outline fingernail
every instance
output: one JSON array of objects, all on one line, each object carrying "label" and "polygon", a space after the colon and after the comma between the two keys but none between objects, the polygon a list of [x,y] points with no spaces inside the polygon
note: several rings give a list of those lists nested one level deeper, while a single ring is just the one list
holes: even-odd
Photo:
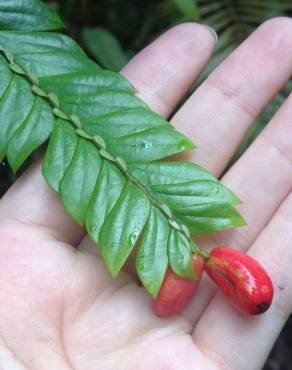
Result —
[{"label": "fingernail", "polygon": [[212,35],[215,41],[215,44],[218,40],[218,35],[214,28],[213,28],[208,25],[205,25],[204,23],[204,25],[209,31]]}]

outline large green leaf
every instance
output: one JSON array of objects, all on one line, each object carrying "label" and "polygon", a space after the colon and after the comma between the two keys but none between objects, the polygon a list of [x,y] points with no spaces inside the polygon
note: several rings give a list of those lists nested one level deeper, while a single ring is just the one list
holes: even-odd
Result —
[{"label": "large green leaf", "polygon": [[[153,112],[135,94],[135,90],[128,81],[116,73],[103,70],[86,56],[77,44],[66,36],[54,33],[26,30],[27,13],[21,0],[13,0],[20,24],[13,31],[0,31],[0,161],[6,156],[13,171],[17,171],[30,154],[49,138],[49,142],[43,164],[43,175],[50,186],[59,193],[65,208],[78,224],[84,225],[93,241],[99,246],[102,257],[113,276],[117,275],[133,250],[137,246],[136,268],[141,280],[151,295],[156,297],[168,266],[181,276],[192,279],[192,256],[193,244],[190,233],[209,232],[243,224],[243,220],[234,207],[239,202],[238,198],[207,171],[196,164],[184,162],[156,162],[161,159],[193,148],[194,144],[163,118]],[[6,13],[2,9],[0,0],[0,25],[5,24]],[[34,2],[47,10],[38,18],[51,13],[42,3]],[[44,21],[44,29],[50,27]]]},{"label": "large green leaf", "polygon": [[99,69],[97,65],[87,57],[80,47],[71,39],[67,36],[55,33],[7,31],[2,31],[0,34],[0,48],[7,50],[13,53],[15,62],[30,73],[38,77],[51,76],[80,71],[95,71]]},{"label": "large green leaf", "polygon": [[64,26],[62,22],[55,12],[38,0],[27,0],[23,1],[15,0],[0,0],[0,12],[1,16],[0,21],[0,30],[49,30],[61,28]]},{"label": "large green leaf", "polygon": [[62,75],[43,77],[40,81],[41,88],[56,94],[60,98],[74,96],[82,96],[94,93],[101,90],[105,91],[108,89],[114,89],[118,91],[122,90],[133,94],[135,90],[129,82],[119,74],[109,71],[100,69],[98,73],[86,71],[78,72]]}]

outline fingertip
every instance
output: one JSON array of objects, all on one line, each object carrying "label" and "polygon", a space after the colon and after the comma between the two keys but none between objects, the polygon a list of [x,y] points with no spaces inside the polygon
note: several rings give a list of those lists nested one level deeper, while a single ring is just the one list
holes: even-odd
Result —
[{"label": "fingertip", "polygon": [[209,50],[207,51],[212,51],[214,47],[218,37],[216,31],[211,27],[207,25],[193,22],[186,22],[175,26],[171,28],[167,31],[159,38],[157,40],[164,38],[168,38],[178,42],[178,47],[182,47],[187,46],[187,51],[198,53],[197,43],[201,42],[203,47]]}]

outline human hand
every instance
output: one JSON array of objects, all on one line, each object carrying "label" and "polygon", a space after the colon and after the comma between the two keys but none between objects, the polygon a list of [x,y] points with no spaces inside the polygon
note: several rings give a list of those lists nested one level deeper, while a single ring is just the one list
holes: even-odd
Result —
[{"label": "human hand", "polygon": [[[232,308],[207,278],[202,280],[200,289],[188,308],[179,318],[161,319],[152,315],[150,298],[144,289],[138,285],[130,264],[115,280],[111,277],[100,259],[96,248],[64,211],[56,194],[49,189],[41,175],[40,166],[35,166],[25,173],[0,201],[0,370],[70,370],[193,370],[197,369],[220,370],[259,370],[291,311],[292,305],[292,284],[290,274],[292,255],[291,245],[292,239],[292,151],[292,96],[290,96],[264,131],[241,158],[222,178],[222,182],[238,194],[244,203],[238,207],[249,224],[244,227],[214,234],[200,239],[200,244],[208,248],[217,244],[225,244],[247,251],[262,263],[271,276],[275,287],[274,303],[266,314],[259,317],[246,317]],[[253,120],[292,74],[292,21],[287,18],[277,18],[265,23],[209,76],[171,120],[174,125],[193,139],[199,148],[193,153],[181,155],[182,159],[195,160],[219,177]],[[194,24],[183,24],[169,31],[134,58],[122,72],[138,89],[140,97],[163,116],[168,116],[199,74],[209,58],[215,43],[211,34],[205,27]]]}]

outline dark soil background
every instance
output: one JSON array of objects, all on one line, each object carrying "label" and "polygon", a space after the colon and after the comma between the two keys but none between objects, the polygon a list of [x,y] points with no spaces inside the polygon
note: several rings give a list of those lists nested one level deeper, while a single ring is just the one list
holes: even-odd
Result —
[{"label": "dark soil background", "polygon": [[[96,61],[106,68],[118,70],[128,60],[158,35],[173,25],[186,21],[198,21],[209,25],[216,29],[219,35],[219,41],[212,60],[200,80],[193,88],[205,78],[219,62],[223,59],[262,22],[277,15],[292,15],[292,0],[214,0],[164,0],[160,1],[126,0],[64,0],[54,1],[48,0],[49,5],[60,13],[67,26],[65,32],[76,39]],[[292,370],[292,318],[290,318],[281,333],[265,365],[263,370]],[[237,159],[263,128],[291,90],[291,80],[279,95],[278,94],[272,102],[256,121],[242,144],[233,160]],[[16,176],[12,175],[6,162],[1,162],[0,167],[0,198],[15,180]]]}]

